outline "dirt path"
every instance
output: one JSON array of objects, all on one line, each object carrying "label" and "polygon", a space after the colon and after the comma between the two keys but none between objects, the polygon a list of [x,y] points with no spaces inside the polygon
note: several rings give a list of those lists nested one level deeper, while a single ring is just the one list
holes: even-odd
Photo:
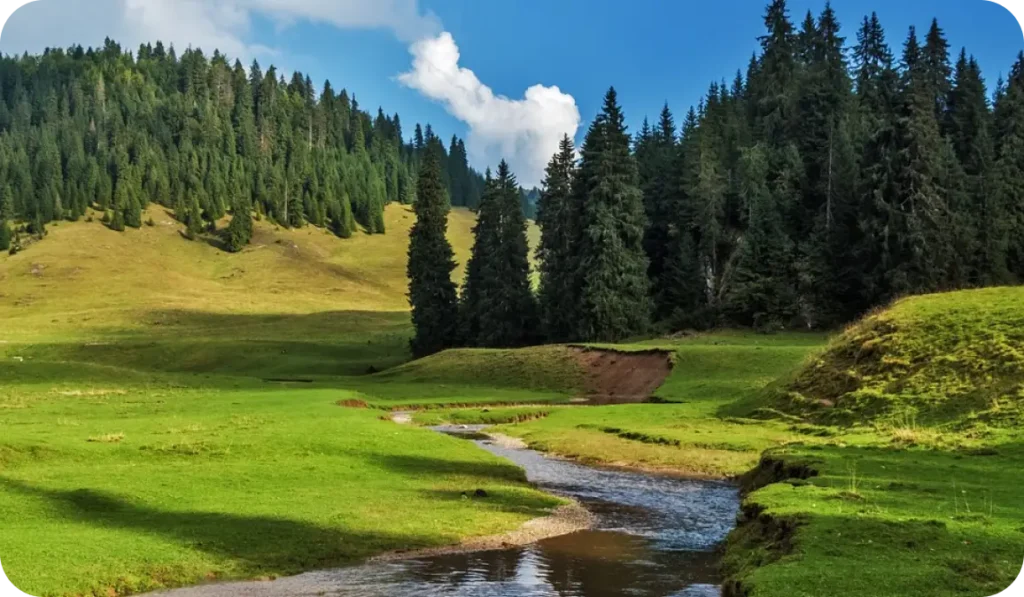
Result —
[{"label": "dirt path", "polygon": [[590,404],[611,404],[647,402],[672,372],[673,365],[670,352],[659,350],[639,352],[620,352],[600,349],[582,348],[572,348],[580,365],[586,372],[586,388]]}]

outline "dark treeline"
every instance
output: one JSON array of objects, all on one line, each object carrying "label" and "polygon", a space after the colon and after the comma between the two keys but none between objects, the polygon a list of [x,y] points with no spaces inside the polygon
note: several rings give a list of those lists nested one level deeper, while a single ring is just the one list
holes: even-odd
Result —
[{"label": "dark treeline", "polygon": [[[446,194],[452,205],[476,207],[483,192],[483,178],[468,166],[464,142],[454,137],[448,145],[417,123],[409,143],[405,141],[399,115],[369,114],[345,90],[337,91],[327,81],[318,94],[310,78],[296,71],[288,82],[272,66],[264,72],[256,61],[248,69],[216,52],[209,58],[196,48],[180,54],[160,43],[142,45],[134,56],[109,39],[102,49],[47,50],[42,56],[0,57],[0,245],[13,242],[7,221],[22,222],[22,231],[41,236],[49,222],[79,219],[90,208],[105,212],[104,219],[114,229],[142,226],[142,211],[151,201],[169,207],[192,235],[209,228],[228,212],[266,217],[283,226],[320,225],[345,238],[360,226],[370,233],[384,233],[383,207],[389,202],[413,203],[418,168],[428,150],[436,153]],[[250,218],[233,218],[228,245],[236,251],[247,243],[253,226]]]},{"label": "dark treeline", "polygon": [[899,58],[893,56],[876,15],[865,18],[849,45],[829,4],[817,17],[809,13],[798,28],[790,20],[784,0],[774,0],[767,8],[761,52],[729,83],[713,83],[699,106],[686,114],[679,127],[667,105],[654,126],[644,123],[628,153],[613,90],[588,134],[577,162],[568,138],[550,164],[537,219],[543,230],[540,302],[542,318],[550,340],[614,340],[645,332],[652,321],[674,328],[730,324],[768,329],[835,326],[902,295],[1024,281],[1024,53],[1012,67],[1008,80],[997,82],[991,103],[977,61],[964,50],[951,60],[948,42],[936,21],[922,39],[911,27]]},{"label": "dark treeline", "polygon": [[[431,350],[455,346],[519,346],[538,341],[615,341],[659,329],[736,325],[768,330],[797,327],[827,328],[849,320],[902,295],[1021,282],[1024,278],[1024,52],[989,100],[977,61],[963,50],[952,63],[944,33],[935,21],[922,40],[911,27],[898,60],[892,53],[876,15],[864,19],[850,48],[829,5],[816,17],[809,13],[798,29],[791,23],[784,0],[774,0],[767,8],[761,53],[730,84],[714,82],[698,107],[690,109],[679,127],[667,105],[653,127],[646,122],[631,139],[614,89],[610,90],[578,153],[567,136],[550,163],[538,202],[540,289],[536,299],[523,289],[528,282],[522,210],[514,207],[514,180],[503,164],[496,179],[488,181],[460,305],[452,290],[432,295],[448,297],[444,312],[461,326],[431,346]],[[417,338],[432,332],[417,326]]]}]

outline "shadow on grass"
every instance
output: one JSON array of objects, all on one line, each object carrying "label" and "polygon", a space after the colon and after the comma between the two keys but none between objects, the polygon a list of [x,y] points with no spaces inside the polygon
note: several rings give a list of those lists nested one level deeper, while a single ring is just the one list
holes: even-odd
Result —
[{"label": "shadow on grass", "polygon": [[503,512],[518,514],[534,517],[540,517],[549,514],[552,508],[557,506],[558,502],[550,497],[539,493],[529,493],[504,490],[494,490],[488,491],[482,496],[474,494],[476,487],[463,490],[427,490],[422,493],[432,499],[441,502],[458,502],[468,500],[497,509]]},{"label": "shadow on grass", "polygon": [[379,458],[378,462],[387,469],[398,474],[413,476],[426,474],[474,477],[479,481],[503,481],[526,482],[526,475],[524,470],[510,463],[447,460],[425,456],[399,455],[388,455]]},{"label": "shadow on grass", "polygon": [[181,373],[205,373],[264,378],[268,377],[347,376],[361,375],[389,368],[410,360],[408,341],[411,329],[407,313],[344,311],[307,314],[228,314],[181,310],[143,312],[138,319],[139,327],[131,329],[109,328],[97,330],[104,342],[74,342],[28,345],[21,348],[24,357],[38,361],[76,362],[119,367],[146,372]]},{"label": "shadow on grass", "polygon": [[315,524],[281,518],[209,512],[166,511],[139,504],[119,496],[89,489],[69,490],[47,489],[0,477],[0,489],[44,500],[65,519],[102,527],[135,531],[159,536],[204,552],[229,559],[241,566],[243,573],[285,575],[307,570],[343,565],[379,552],[397,549],[427,547],[442,544],[445,538],[375,532],[371,533],[319,526]]}]

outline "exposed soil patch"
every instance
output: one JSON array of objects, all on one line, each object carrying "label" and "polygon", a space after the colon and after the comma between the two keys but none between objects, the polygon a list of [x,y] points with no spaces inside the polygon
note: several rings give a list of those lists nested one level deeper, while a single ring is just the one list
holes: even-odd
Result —
[{"label": "exposed soil patch", "polygon": [[345,400],[337,401],[337,405],[342,407],[349,408],[368,409],[369,405],[365,401],[357,399],[349,399]]},{"label": "exposed soil patch", "polygon": [[661,386],[672,371],[673,365],[670,352],[658,350],[639,352],[623,352],[586,348],[572,348],[573,353],[586,373],[586,388],[590,404],[640,403],[649,401],[655,391]]}]

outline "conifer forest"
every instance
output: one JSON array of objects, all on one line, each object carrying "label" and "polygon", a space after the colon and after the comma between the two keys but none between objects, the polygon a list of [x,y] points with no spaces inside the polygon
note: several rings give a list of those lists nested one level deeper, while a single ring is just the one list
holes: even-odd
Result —
[{"label": "conifer forest", "polygon": [[[384,234],[383,207],[388,203],[438,202],[431,210],[463,205],[479,212],[473,258],[460,291],[423,289],[459,322],[423,346],[517,346],[546,341],[620,340],[656,329],[706,328],[725,324],[759,329],[834,328],[898,297],[926,292],[1011,284],[1024,280],[1024,54],[999,81],[986,80],[968,49],[951,48],[938,21],[927,30],[887,33],[875,14],[842,28],[831,6],[795,21],[783,0],[774,0],[765,10],[761,50],[729,80],[712,81],[701,103],[677,114],[668,105],[651,121],[630,132],[613,87],[578,148],[567,136],[549,164],[542,189],[526,193],[504,163],[483,177],[468,165],[465,142],[455,137],[445,144],[428,126],[404,131],[398,115],[363,112],[355,96],[297,73],[290,76],[191,48],[179,53],[157,41],[132,52],[109,40],[102,49],[75,47],[0,59],[0,244],[18,251],[23,239],[43,237],[51,222],[84,218],[91,207],[112,230],[143,226],[142,212],[150,202],[167,207],[185,227],[187,238],[216,230],[216,222],[230,213],[226,246],[240,252],[252,236],[252,218],[267,218],[284,227],[317,226],[346,239],[356,231]],[[431,259],[411,254],[411,262],[451,272],[448,256],[436,249]],[[526,242],[526,217],[535,218],[543,234],[535,255]],[[426,193],[416,191],[424,166],[434,168]],[[536,257],[540,287],[531,284],[531,257]],[[444,235],[440,227],[420,234]]]}]

